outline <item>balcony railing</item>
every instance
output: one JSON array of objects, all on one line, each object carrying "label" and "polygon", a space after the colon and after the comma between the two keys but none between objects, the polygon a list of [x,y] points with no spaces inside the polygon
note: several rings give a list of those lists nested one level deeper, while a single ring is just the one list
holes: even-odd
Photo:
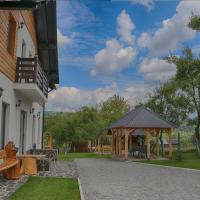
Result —
[{"label": "balcony railing", "polygon": [[48,93],[48,82],[47,77],[45,73],[41,67],[39,61],[37,57],[31,58],[19,58],[18,56],[17,61],[16,80],[17,83],[33,83],[37,84],[37,85],[46,97],[47,97]]}]

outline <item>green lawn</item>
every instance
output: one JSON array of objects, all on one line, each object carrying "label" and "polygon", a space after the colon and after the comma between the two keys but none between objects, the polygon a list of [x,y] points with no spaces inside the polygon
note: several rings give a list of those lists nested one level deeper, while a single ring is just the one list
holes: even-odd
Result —
[{"label": "green lawn", "polygon": [[77,158],[111,158],[111,155],[109,154],[104,154],[104,155],[92,153],[68,153],[64,154],[59,154],[59,160],[67,161],[71,161]]},{"label": "green lawn", "polygon": [[200,160],[197,155],[196,152],[190,152],[188,153],[182,153],[182,159],[183,157],[182,161],[178,162],[180,161],[170,160],[158,160],[142,161],[138,161],[140,162],[150,164],[154,164],[167,166],[171,166],[183,168],[200,169]]},{"label": "green lawn", "polygon": [[56,200],[54,199],[65,200],[67,199],[72,200],[80,200],[80,195],[78,185],[78,181],[75,179],[54,178],[46,178],[34,177],[30,177],[28,181],[13,194],[9,199],[12,200]]}]

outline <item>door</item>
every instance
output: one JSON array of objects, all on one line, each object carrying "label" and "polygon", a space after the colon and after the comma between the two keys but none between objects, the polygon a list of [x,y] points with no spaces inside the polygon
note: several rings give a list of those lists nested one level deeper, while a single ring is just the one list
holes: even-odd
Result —
[{"label": "door", "polygon": [[5,145],[5,135],[8,130],[9,120],[8,122],[9,118],[8,119],[9,111],[9,105],[5,103],[2,103],[2,110],[1,125],[0,140],[0,149],[3,149]]},{"label": "door", "polygon": [[20,154],[24,154],[25,152],[24,153],[25,149],[25,145],[26,133],[26,127],[27,115],[25,111],[21,111],[20,122],[20,139],[19,148],[19,152]]}]

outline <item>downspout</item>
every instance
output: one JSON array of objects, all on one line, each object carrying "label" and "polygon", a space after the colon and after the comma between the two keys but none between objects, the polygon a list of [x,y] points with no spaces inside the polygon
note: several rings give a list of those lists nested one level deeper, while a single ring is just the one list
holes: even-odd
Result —
[{"label": "downspout", "polygon": [[45,103],[43,103],[43,116],[42,129],[42,150],[44,145],[44,143],[43,145],[44,135],[44,126],[45,112]]}]

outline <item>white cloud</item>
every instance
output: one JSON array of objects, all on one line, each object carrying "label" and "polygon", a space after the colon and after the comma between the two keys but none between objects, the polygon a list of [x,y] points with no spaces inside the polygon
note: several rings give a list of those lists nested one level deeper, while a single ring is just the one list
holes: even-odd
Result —
[{"label": "white cloud", "polygon": [[115,39],[111,39],[106,42],[106,47],[98,52],[95,56],[94,60],[95,64],[95,68],[91,71],[91,75],[94,76],[98,74],[109,75],[111,75],[124,69],[128,67],[134,60],[136,56],[136,49],[135,49],[132,47],[124,47],[119,41]]},{"label": "white cloud", "polygon": [[71,43],[72,43],[73,40],[75,36],[75,33],[73,33],[70,37],[65,35],[58,29],[57,30],[57,38],[59,47],[60,46],[67,45]]},{"label": "white cloud", "polygon": [[175,76],[176,69],[176,65],[174,64],[169,63],[164,60],[161,60],[157,58],[153,58],[151,59],[147,58],[142,61],[140,66],[139,71],[144,77],[145,79],[153,81],[165,81],[172,77],[174,74]]},{"label": "white cloud", "polygon": [[99,88],[95,90],[90,90],[82,89],[74,87],[61,87],[54,91],[52,91],[49,95],[46,110],[55,111],[74,111],[82,107],[83,106],[94,106],[102,101],[106,100],[113,95],[118,93],[118,88],[116,83],[112,83],[111,85],[103,88]]},{"label": "white cloud", "polygon": [[137,102],[145,101],[147,97],[147,94],[151,92],[152,90],[152,89],[151,85],[146,84],[142,83],[135,83],[135,84],[128,87],[120,94],[127,99],[130,105],[136,105]]},{"label": "white cloud", "polygon": [[132,3],[137,4],[143,5],[143,6],[147,8],[148,11],[152,10],[154,8],[155,2],[154,1],[156,0],[131,0]]},{"label": "white cloud", "polygon": [[130,85],[126,88],[120,91],[116,83],[114,81],[112,84],[103,88],[98,88],[95,90],[89,90],[73,87],[61,87],[56,90],[51,92],[49,95],[48,101],[46,106],[46,110],[51,111],[65,112],[66,111],[70,112],[75,111],[82,107],[83,106],[95,106],[100,103],[100,102],[105,101],[110,97],[116,94],[117,94],[124,97],[128,101],[131,106],[133,106],[139,101],[143,101],[147,98],[147,93],[151,91],[151,86],[143,83],[138,83],[131,85]]},{"label": "white cloud", "polygon": [[118,28],[117,26],[117,31],[119,35],[121,40],[124,42],[129,45],[133,45],[134,43],[135,38],[134,37],[132,34],[132,32],[135,28],[135,26],[130,17],[129,14],[127,14],[125,10],[122,10],[120,14],[117,18],[117,22]]},{"label": "white cloud", "polygon": [[178,5],[176,9],[176,14],[172,17],[163,21],[161,27],[156,31],[152,34],[148,33],[142,33],[140,38],[138,40],[138,45],[141,47],[146,47],[150,50],[150,54],[157,55],[161,55],[177,49],[181,44],[183,42],[191,39],[195,36],[196,32],[188,28],[187,25],[191,15],[191,12],[198,13],[200,12],[200,1],[181,1]]}]

